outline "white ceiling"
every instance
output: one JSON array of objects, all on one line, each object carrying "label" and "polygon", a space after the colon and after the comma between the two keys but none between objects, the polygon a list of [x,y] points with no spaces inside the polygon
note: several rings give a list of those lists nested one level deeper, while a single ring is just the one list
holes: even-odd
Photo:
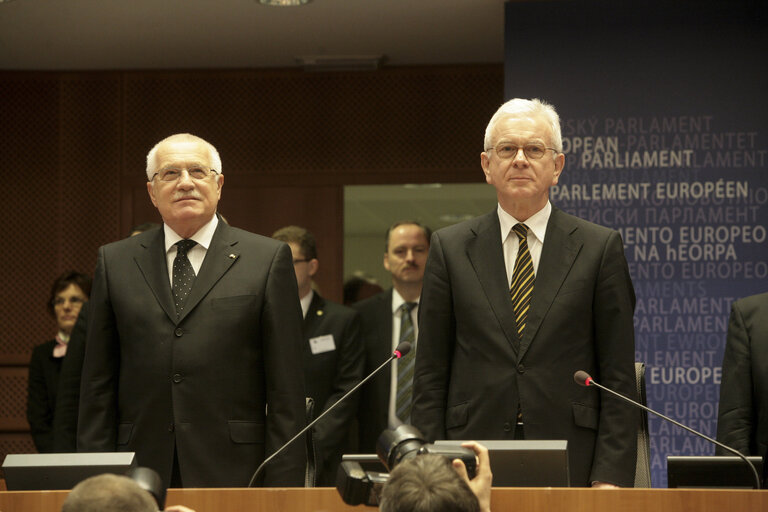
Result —
[{"label": "white ceiling", "polygon": [[503,62],[503,0],[314,0],[302,7],[272,7],[259,4],[257,0],[0,0],[0,69],[13,70],[191,69],[206,68],[270,68],[296,66],[296,57],[311,55],[384,55],[386,66]]}]

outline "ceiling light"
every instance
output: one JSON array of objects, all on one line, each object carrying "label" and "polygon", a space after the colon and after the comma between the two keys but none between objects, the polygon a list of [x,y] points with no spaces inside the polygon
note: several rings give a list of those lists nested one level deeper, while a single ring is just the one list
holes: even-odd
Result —
[{"label": "ceiling light", "polygon": [[300,56],[296,57],[296,62],[306,71],[365,71],[378,69],[384,59],[384,55],[311,55],[309,56]]},{"label": "ceiling light", "polygon": [[259,3],[266,5],[273,6],[281,6],[285,7],[296,6],[300,6],[306,4],[312,0],[259,0]]}]

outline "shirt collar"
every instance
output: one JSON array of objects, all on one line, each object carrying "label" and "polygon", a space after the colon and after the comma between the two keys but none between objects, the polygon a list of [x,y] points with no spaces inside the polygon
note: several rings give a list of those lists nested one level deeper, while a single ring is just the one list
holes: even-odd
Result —
[{"label": "shirt collar", "polygon": [[[393,315],[397,313],[402,304],[406,302],[405,300],[393,286],[392,291],[392,311]],[[415,300],[416,304],[416,307],[418,307],[419,302]]]},{"label": "shirt collar", "polygon": [[[208,249],[218,224],[218,219],[215,213],[211,220],[198,230],[199,231],[189,238],[207,250]],[[166,224],[164,224],[165,246],[166,253],[179,241],[183,239],[171,228]]]},{"label": "shirt collar", "polygon": [[314,296],[314,291],[310,288],[310,292],[304,297],[300,299],[300,301],[303,317],[306,318],[309,309]]},{"label": "shirt collar", "polygon": [[[549,217],[550,217],[552,209],[551,203],[547,201],[546,205],[540,210],[523,222],[529,229],[529,234],[531,233],[543,244]],[[511,232],[513,226],[521,222],[516,219],[505,211],[500,204],[497,207],[497,213],[499,218],[500,226],[501,240],[503,244]]]}]

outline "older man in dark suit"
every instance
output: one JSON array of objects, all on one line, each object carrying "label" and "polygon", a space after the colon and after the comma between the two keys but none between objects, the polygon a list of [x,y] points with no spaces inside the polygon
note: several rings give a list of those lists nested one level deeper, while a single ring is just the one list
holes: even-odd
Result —
[{"label": "older man in dark suit", "polygon": [[[159,142],[147,156],[148,194],[163,218],[163,227],[100,248],[89,315],[78,428],[79,451],[135,451],[140,465],[154,468],[171,487],[244,487],[261,461],[299,431],[304,424],[304,392],[301,374],[301,316],[290,250],[286,244],[227,226],[215,213],[223,185],[220,157],[212,144],[190,134],[178,134]],[[266,467],[264,484],[282,486],[303,484],[305,460],[303,444],[297,443]]]},{"label": "older man in dark suit", "polygon": [[594,388],[577,387],[573,380],[574,371],[586,370],[599,382],[627,396],[634,396],[634,355],[633,314],[635,298],[619,233],[566,214],[549,204],[548,189],[557,184],[564,165],[559,119],[552,107],[540,101],[515,99],[503,104],[488,124],[481,161],[486,181],[497,189],[498,209],[486,215],[436,232],[433,236],[422,290],[412,423],[431,439],[567,439],[572,484],[578,486],[632,486],[634,478],[637,421],[634,409]]}]

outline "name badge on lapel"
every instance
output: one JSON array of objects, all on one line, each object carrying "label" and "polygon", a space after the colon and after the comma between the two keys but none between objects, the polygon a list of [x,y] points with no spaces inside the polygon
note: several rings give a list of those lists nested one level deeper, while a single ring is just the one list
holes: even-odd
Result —
[{"label": "name badge on lapel", "polygon": [[334,338],[332,334],[328,334],[309,339],[310,348],[313,355],[315,355],[335,350],[335,345]]}]

